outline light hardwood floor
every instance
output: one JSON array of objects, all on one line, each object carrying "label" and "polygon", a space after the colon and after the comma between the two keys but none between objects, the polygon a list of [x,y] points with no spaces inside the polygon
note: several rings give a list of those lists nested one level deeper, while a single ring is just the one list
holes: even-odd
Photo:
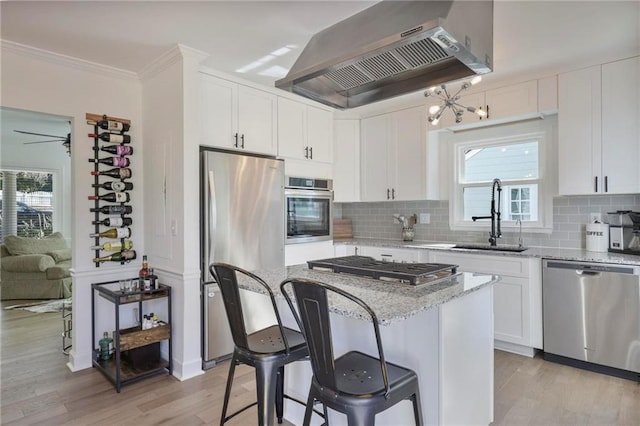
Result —
[{"label": "light hardwood floor", "polygon": [[[67,358],[62,352],[62,321],[59,313],[36,314],[20,310],[1,310],[1,345],[0,374],[1,384],[0,418],[1,424],[83,425],[87,424],[108,425],[183,425],[218,424],[228,366],[226,362],[200,376],[181,383],[166,374],[123,387],[120,395],[98,371],[90,368],[73,374],[66,367]],[[619,424],[640,425],[640,387],[637,383],[547,362],[538,357],[532,359],[497,351],[495,355],[495,424],[504,425],[526,424],[543,425],[563,424],[588,425]],[[230,410],[255,400],[255,385],[253,369],[241,366],[236,372]],[[228,425],[254,425],[256,417],[255,407],[230,421]],[[17,303],[13,301],[4,301],[2,307]]]}]

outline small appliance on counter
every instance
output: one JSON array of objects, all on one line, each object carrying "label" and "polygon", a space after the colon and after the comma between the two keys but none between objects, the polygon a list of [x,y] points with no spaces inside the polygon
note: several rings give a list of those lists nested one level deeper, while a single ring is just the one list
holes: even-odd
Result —
[{"label": "small appliance on counter", "polygon": [[619,210],[617,211],[608,213],[609,225],[609,252],[623,253],[628,254],[636,254],[640,255],[640,212],[635,212],[628,210]]}]

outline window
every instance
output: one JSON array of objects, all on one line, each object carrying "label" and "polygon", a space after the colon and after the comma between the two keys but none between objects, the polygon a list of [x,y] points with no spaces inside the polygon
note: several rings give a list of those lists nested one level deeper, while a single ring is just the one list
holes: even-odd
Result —
[{"label": "window", "polygon": [[[544,165],[546,136],[545,131],[507,136],[500,136],[479,140],[471,140],[470,136],[453,138],[455,165],[454,183],[450,215],[451,228],[457,230],[474,230],[487,229],[488,224],[482,219],[490,217],[492,196],[497,204],[499,195],[501,217],[504,229],[514,225],[518,219],[529,231],[551,232],[551,206],[552,200],[547,191],[548,183]],[[497,177],[501,182],[501,192],[493,191],[493,181]],[[474,223],[473,216],[478,219]]]},{"label": "window", "polygon": [[[6,225],[9,229],[15,227],[15,232],[18,236],[39,238],[49,235],[53,232],[53,173],[32,171],[26,172],[19,172],[1,171],[0,176],[0,235],[3,235],[3,229]],[[9,222],[14,220],[9,212],[3,212],[2,201],[6,193],[7,199],[15,199],[15,224]],[[8,180],[14,181],[10,184],[4,185]],[[14,192],[10,195],[7,191]],[[13,230],[7,234],[13,234]]]}]

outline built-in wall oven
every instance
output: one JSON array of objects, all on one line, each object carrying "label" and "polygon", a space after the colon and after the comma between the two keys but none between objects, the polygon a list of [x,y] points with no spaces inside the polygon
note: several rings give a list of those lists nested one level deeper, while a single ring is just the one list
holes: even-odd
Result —
[{"label": "built-in wall oven", "polygon": [[332,179],[319,179],[287,176],[285,190],[286,230],[286,244],[311,242],[331,240],[333,235],[332,205],[333,201]]}]

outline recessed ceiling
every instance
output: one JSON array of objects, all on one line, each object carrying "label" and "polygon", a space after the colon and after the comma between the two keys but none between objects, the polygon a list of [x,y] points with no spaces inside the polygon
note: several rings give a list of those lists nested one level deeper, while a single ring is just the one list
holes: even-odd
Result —
[{"label": "recessed ceiling", "polygon": [[[273,87],[273,82],[280,77],[266,74],[289,69],[306,43],[313,34],[375,3],[368,1],[159,1],[155,2],[141,1],[4,1],[0,3],[1,35],[3,39],[126,70],[137,72],[178,43],[210,54],[203,64],[218,70]],[[487,79],[509,78],[518,74],[573,69],[639,54],[640,1],[501,1],[494,2],[494,72]],[[259,64],[243,73],[235,71],[261,60]],[[290,51],[281,55],[269,55],[288,45]]]}]

